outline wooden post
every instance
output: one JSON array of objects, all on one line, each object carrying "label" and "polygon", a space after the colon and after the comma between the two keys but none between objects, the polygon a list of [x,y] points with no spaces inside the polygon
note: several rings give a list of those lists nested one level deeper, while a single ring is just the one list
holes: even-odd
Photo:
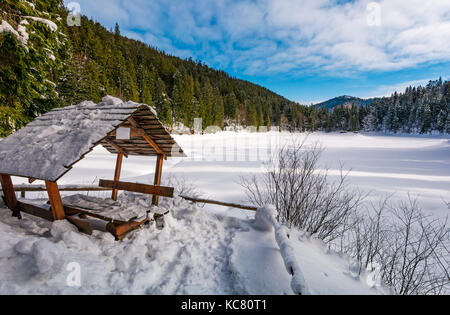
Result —
[{"label": "wooden post", "polygon": [[15,216],[21,219],[21,215],[14,189],[12,182],[11,177],[8,175],[1,174],[1,182],[5,200],[7,207],[13,211],[13,216]]},{"label": "wooden post", "polygon": [[[120,177],[121,170],[124,153],[123,152],[119,152],[117,156],[114,179],[115,182],[119,181]],[[112,198],[115,202],[117,199],[118,191],[117,189],[113,189],[112,194]]]},{"label": "wooden post", "polygon": [[55,221],[65,219],[65,214],[64,209],[61,198],[57,183],[56,182],[52,182],[46,181],[46,187],[51,207],[52,214]]},{"label": "wooden post", "polygon": [[[162,167],[164,156],[164,155],[159,154],[157,157],[155,173],[154,184],[156,186],[160,186],[161,183]],[[157,195],[153,195],[152,203],[157,206],[159,201],[159,196]]]}]

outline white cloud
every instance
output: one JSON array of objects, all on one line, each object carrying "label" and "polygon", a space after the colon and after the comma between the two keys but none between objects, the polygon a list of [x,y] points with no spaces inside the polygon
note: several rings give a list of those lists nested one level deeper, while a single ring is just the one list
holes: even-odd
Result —
[{"label": "white cloud", "polygon": [[118,0],[81,0],[83,13],[99,17],[102,22],[112,24],[116,21],[125,29],[130,29],[130,34],[137,38],[136,28],[141,32],[141,36],[151,44],[172,53],[185,57],[190,54],[218,67],[230,67],[247,74],[267,74],[280,73],[297,74],[326,71],[341,75],[373,70],[386,71],[403,69],[423,63],[434,63],[450,61],[450,0],[378,0],[381,10],[381,26],[368,26],[367,21],[369,0],[358,0],[342,4],[335,0],[219,0],[215,1],[203,0],[180,1],[176,0],[136,0],[132,1]]},{"label": "white cloud", "polygon": [[412,86],[410,87],[426,86],[430,80],[434,80],[437,78],[427,78],[429,79],[424,79],[404,82],[392,85],[384,85],[378,86],[376,90],[371,94],[370,95],[362,96],[364,98],[382,97],[386,97],[391,96],[394,92],[403,93],[406,89],[406,88]]}]

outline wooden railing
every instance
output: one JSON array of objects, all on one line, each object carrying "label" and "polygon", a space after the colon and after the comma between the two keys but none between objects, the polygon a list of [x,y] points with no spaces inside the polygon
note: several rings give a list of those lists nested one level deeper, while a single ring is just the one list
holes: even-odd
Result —
[{"label": "wooden railing", "polygon": [[246,210],[255,211],[259,208],[252,206],[243,205],[237,204],[224,202],[206,199],[197,198],[184,196],[180,195],[179,197],[180,197],[186,200],[196,203],[202,203],[211,204],[228,207],[236,208]]},{"label": "wooden railing", "polygon": [[[192,202],[196,203],[200,203],[211,204],[228,207],[246,210],[252,211],[256,211],[258,207],[251,206],[232,203],[223,202],[214,200],[206,199],[184,196],[180,195],[179,197]],[[114,188],[110,188],[94,186],[68,185],[59,185],[59,191],[64,192],[70,192],[101,191],[112,191]],[[46,192],[46,186],[42,185],[15,185],[14,190],[21,193],[21,198],[26,198],[26,192]]]},{"label": "wooden railing", "polygon": [[[59,191],[67,191],[72,192],[81,191],[79,192],[88,191],[111,191],[112,189],[95,186],[91,186],[69,185],[62,185],[60,186],[59,187]],[[32,185],[34,186],[26,185],[15,185],[14,190],[21,193],[21,198],[25,198],[26,196],[26,192],[46,192],[46,186],[42,185]]]}]

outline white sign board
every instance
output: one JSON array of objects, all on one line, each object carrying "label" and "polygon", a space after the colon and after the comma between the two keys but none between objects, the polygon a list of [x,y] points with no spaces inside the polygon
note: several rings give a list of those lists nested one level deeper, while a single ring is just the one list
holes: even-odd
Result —
[{"label": "white sign board", "polygon": [[129,128],[121,127],[116,130],[116,140],[129,140],[130,138],[130,133],[131,129]]}]

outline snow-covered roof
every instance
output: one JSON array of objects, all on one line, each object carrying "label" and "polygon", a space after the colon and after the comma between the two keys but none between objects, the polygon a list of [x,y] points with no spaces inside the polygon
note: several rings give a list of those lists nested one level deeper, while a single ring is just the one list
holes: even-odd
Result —
[{"label": "snow-covered roof", "polygon": [[55,182],[71,169],[73,165],[79,161],[96,146],[100,144],[112,153],[118,153],[118,147],[130,155],[154,156],[158,153],[141,137],[132,137],[128,140],[117,140],[111,133],[121,126],[128,125],[127,119],[132,118],[159,147],[167,157],[175,156],[180,157],[185,156],[183,151],[160,122],[154,109],[148,105],[125,101],[106,95],[99,104],[88,101],[76,105],[55,109],[37,118],[26,126],[0,142],[0,173],[5,174],[51,181]]}]

